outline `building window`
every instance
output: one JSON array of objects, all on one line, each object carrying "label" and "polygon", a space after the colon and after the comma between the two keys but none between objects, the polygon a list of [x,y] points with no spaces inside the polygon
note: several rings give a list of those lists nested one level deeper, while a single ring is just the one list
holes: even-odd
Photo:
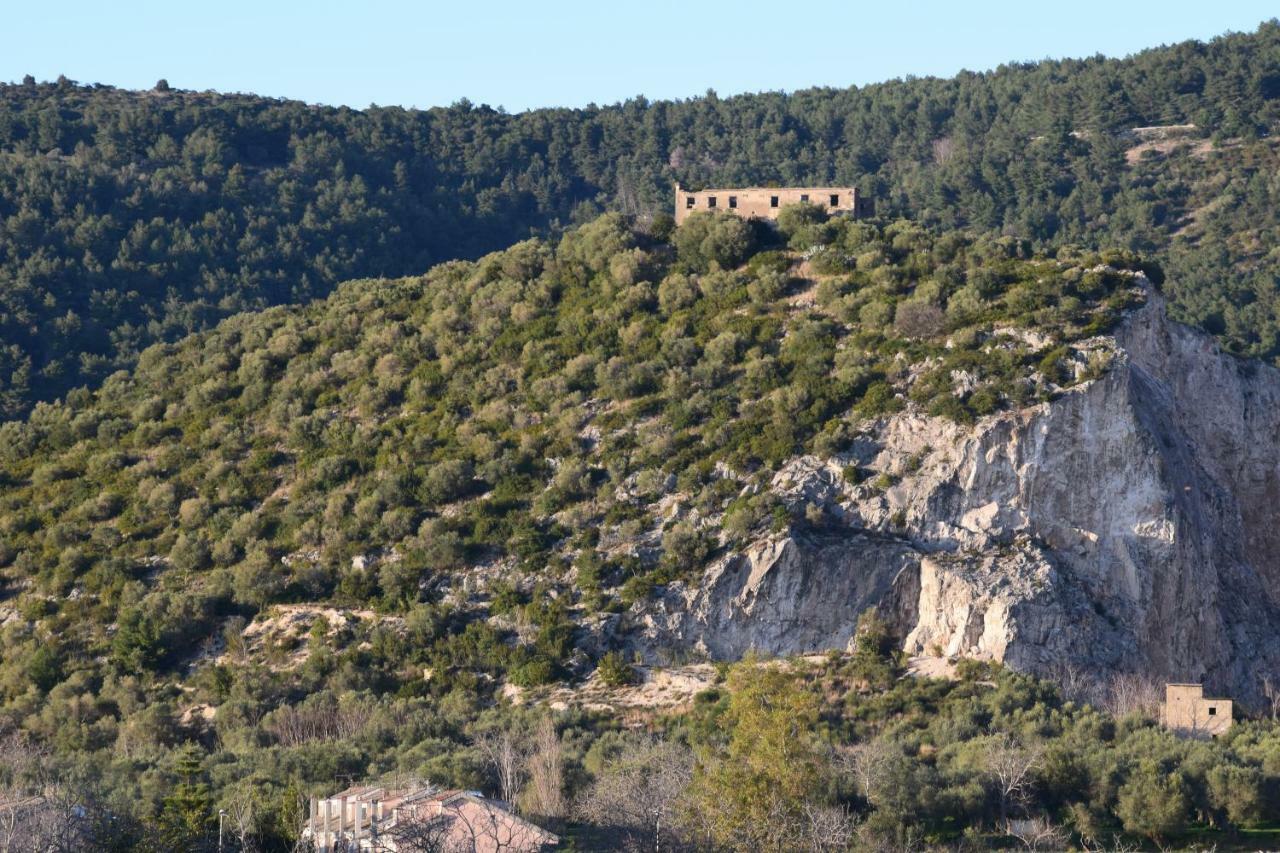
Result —
[{"label": "building window", "polygon": [[830,194],[830,207],[839,207],[839,198],[838,194]]},{"label": "building window", "polygon": [[801,194],[800,197],[800,201],[803,202],[808,202],[809,200],[809,195],[807,194]]},{"label": "building window", "polygon": [[708,208],[717,208],[717,198],[714,196],[709,196],[707,202],[708,200]]},{"label": "building window", "polygon": [[1208,709],[1208,714],[1211,716],[1216,716],[1216,707],[1211,705]]},{"label": "building window", "polygon": [[688,196],[686,199],[686,208],[691,209],[695,207],[696,199],[692,196]]},{"label": "building window", "polygon": [[731,209],[736,209],[737,205],[737,197],[732,195],[728,197],[728,207]]},{"label": "building window", "polygon": [[770,208],[779,208],[779,196],[774,195],[770,197]]}]

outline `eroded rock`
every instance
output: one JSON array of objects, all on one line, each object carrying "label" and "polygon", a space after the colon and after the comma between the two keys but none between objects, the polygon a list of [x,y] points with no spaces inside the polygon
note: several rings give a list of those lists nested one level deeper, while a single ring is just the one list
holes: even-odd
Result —
[{"label": "eroded rock", "polygon": [[[1239,697],[1255,696],[1264,677],[1280,670],[1280,370],[1224,355],[1208,336],[1167,320],[1163,299],[1154,294],[1099,346],[1112,358],[1108,372],[1047,402],[964,427],[911,410],[864,426],[864,433],[844,459],[798,458],[779,472],[771,487],[785,500],[818,503],[837,528],[765,539],[714,563],[697,584],[676,584],[632,614],[634,645],[651,658],[681,646],[715,659],[733,659],[753,649],[784,655],[846,646],[862,610],[874,606],[887,615],[909,652],[983,656],[1047,675],[1065,664],[1097,671],[1139,670],[1172,680],[1200,680]],[[844,483],[839,471],[852,462],[893,476],[892,486],[882,490]]]}]

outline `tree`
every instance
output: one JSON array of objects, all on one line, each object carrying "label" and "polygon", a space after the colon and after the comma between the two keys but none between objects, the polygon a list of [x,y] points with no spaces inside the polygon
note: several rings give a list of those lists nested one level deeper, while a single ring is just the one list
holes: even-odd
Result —
[{"label": "tree", "polygon": [[153,617],[136,608],[130,608],[120,617],[117,631],[112,641],[112,655],[117,664],[125,670],[134,671],[152,668],[158,663],[164,652],[160,626]]},{"label": "tree", "polygon": [[894,329],[904,337],[916,339],[929,339],[941,334],[945,327],[945,315],[942,310],[932,303],[915,300],[898,303],[894,317]]},{"label": "tree", "polygon": [[522,789],[527,775],[528,753],[509,729],[499,729],[480,736],[474,742],[497,779],[499,798],[510,805],[515,803]]},{"label": "tree", "polygon": [[1001,824],[1008,831],[1011,806],[1022,807],[1030,795],[1035,775],[1042,762],[1042,751],[1037,747],[1026,747],[1007,735],[1000,735],[986,750],[986,769],[999,799]]},{"label": "tree", "polygon": [[171,794],[164,798],[157,822],[164,842],[174,849],[197,850],[208,846],[214,818],[213,800],[208,785],[202,778],[203,754],[195,744],[187,744],[177,754],[174,768],[180,780]]},{"label": "tree", "polygon": [[820,224],[826,221],[828,217],[825,209],[819,205],[807,202],[784,205],[779,212],[776,222],[780,231],[789,238],[794,236],[802,230],[810,226]]},{"label": "tree", "polygon": [[619,844],[623,849],[659,851],[679,846],[689,839],[689,828],[683,824],[683,798],[692,778],[694,757],[688,748],[677,743],[650,738],[626,745],[614,759],[607,763],[577,804],[576,811],[581,818],[596,825],[612,828],[620,834]]},{"label": "tree", "polygon": [[563,747],[554,722],[549,716],[544,716],[539,722],[534,734],[532,749],[528,758],[528,786],[523,799],[526,812],[546,818],[558,818],[565,814],[564,787],[564,766]]},{"label": "tree", "polygon": [[889,686],[898,675],[900,667],[898,662],[896,642],[886,622],[875,609],[871,608],[860,615],[854,636],[851,668],[854,675],[866,681],[869,685],[882,688]]},{"label": "tree", "polygon": [[26,667],[29,680],[42,692],[47,692],[62,679],[62,657],[56,645],[50,641],[36,647],[28,658]]},{"label": "tree", "polygon": [[1225,817],[1227,822],[1234,827],[1248,827],[1261,823],[1267,811],[1267,796],[1265,776],[1258,768],[1220,764],[1207,771],[1206,778],[1210,803],[1213,809]]},{"label": "tree", "polygon": [[1119,790],[1116,811],[1127,831],[1145,835],[1158,845],[1185,827],[1190,805],[1188,786],[1180,770],[1168,771],[1153,760],[1140,763]]},{"label": "tree", "polygon": [[688,217],[675,232],[673,239],[680,262],[689,270],[695,272],[708,272],[713,264],[723,269],[735,268],[746,259],[754,244],[754,236],[751,226],[740,218],[731,214],[700,212]]},{"label": "tree", "polygon": [[723,746],[706,748],[699,754],[690,789],[691,806],[701,811],[714,842],[737,849],[784,850],[803,830],[806,806],[816,799],[825,769],[824,755],[815,736],[819,705],[817,696],[779,666],[748,659],[733,669],[728,680],[730,702],[724,725],[729,740]]}]

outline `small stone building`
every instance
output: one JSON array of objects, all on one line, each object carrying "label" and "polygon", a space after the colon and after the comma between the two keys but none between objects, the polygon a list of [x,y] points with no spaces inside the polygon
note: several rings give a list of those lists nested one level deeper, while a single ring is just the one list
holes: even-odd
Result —
[{"label": "small stone building", "polygon": [[1177,733],[1194,737],[1213,738],[1226,732],[1232,724],[1233,704],[1229,699],[1203,697],[1203,685],[1196,683],[1168,683],[1166,687],[1166,697],[1162,710],[1162,724],[1168,729]]},{"label": "small stone building", "polygon": [[788,205],[806,202],[824,207],[831,213],[839,213],[859,218],[874,216],[873,199],[860,195],[856,187],[804,187],[770,188],[755,187],[688,191],[675,184],[675,222],[680,225],[689,214],[699,211],[723,211],[745,218],[776,219],[782,208]]}]

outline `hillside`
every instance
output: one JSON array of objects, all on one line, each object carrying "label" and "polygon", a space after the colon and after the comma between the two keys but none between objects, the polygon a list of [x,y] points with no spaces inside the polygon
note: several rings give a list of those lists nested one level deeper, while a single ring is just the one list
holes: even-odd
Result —
[{"label": "hillside", "polygon": [[[538,579],[547,646],[530,643],[508,662],[536,682],[564,673],[569,608],[583,607],[575,620],[641,599],[653,585],[693,572],[718,548],[716,531],[690,521],[661,528],[680,503],[736,541],[790,522],[789,509],[758,488],[799,452],[836,453],[857,439],[860,420],[914,405],[958,423],[1044,398],[1105,369],[1107,352],[1071,344],[1105,329],[1142,294],[1132,286],[1134,259],[1065,254],[1057,258],[1020,257],[1017,242],[934,236],[914,225],[869,226],[798,208],[782,220],[793,247],[758,251],[754,228],[734,218],[695,217],[666,243],[608,216],[569,233],[555,246],[530,241],[473,263],[446,263],[420,279],[348,282],[323,303],[232,318],[208,334],[146,351],[136,371],[4,426],[3,565],[32,637],[58,636],[66,673],[110,651],[118,664],[157,670],[173,667],[235,611],[248,615],[275,602],[327,599],[397,612],[439,598],[453,571],[471,565]],[[492,604],[510,609],[523,595],[508,587]],[[851,470],[848,479],[875,478],[876,472]]]},{"label": "hillside", "polygon": [[[1258,619],[1232,608],[1240,577],[1265,565],[1225,563],[1236,543],[1223,525],[1219,551],[1195,551],[1216,528],[1197,528],[1200,496],[1227,514],[1234,494],[1194,416],[1160,417],[1183,428],[1147,439],[1143,389],[1219,364],[1210,411],[1225,443],[1236,387],[1263,369],[1216,353],[1206,337],[1165,321],[1160,268],[1127,252],[1034,251],[1025,240],[929,230],[911,222],[861,223],[794,206],[775,233],[727,216],[696,215],[675,232],[604,215],[551,242],[530,240],[472,262],[447,262],[414,279],[350,281],[314,304],[234,316],[207,332],[146,350],[134,369],[0,427],[0,781],[0,785],[56,784],[92,815],[110,815],[112,843],[185,850],[211,844],[213,804],[245,814],[263,849],[289,849],[303,795],[331,789],[335,779],[408,775],[496,791],[491,750],[513,736],[560,769],[555,799],[532,783],[519,802],[595,850],[660,831],[667,844],[786,850],[800,832],[835,833],[875,850],[908,839],[1009,841],[1008,809],[1048,822],[1045,838],[1167,837],[1265,826],[1276,794],[1275,726],[1243,724],[1221,743],[1188,743],[1152,727],[1149,685],[1124,670],[1168,671],[1187,662],[1178,649],[1236,655],[1238,670],[1206,655],[1210,677],[1253,689],[1271,648],[1259,641],[1253,654],[1188,642],[1163,659],[1125,638],[1216,619],[1237,633]],[[668,772],[688,798],[664,792],[664,829],[628,810],[627,762]],[[1189,452],[1200,475],[1184,509],[1142,522],[1140,547],[1104,561],[1139,512],[1161,513],[1159,489],[1183,484],[1170,462]],[[973,654],[954,681],[901,681],[904,646],[923,656]],[[1034,799],[999,799],[992,762],[998,757],[1035,766]],[[751,650],[832,653],[780,663],[661,670],[687,659],[734,660]],[[1114,469],[1131,471],[1130,505],[1078,500]],[[1196,579],[1221,586],[1192,614],[1185,581],[1163,584],[1208,553]],[[1058,675],[1067,692],[999,666]],[[1112,593],[1135,563],[1143,585]],[[1092,439],[1124,433],[1132,445],[1104,448]],[[1106,522],[1078,519],[1061,507],[1089,507]],[[1047,529],[1045,505],[1075,531]],[[980,503],[1006,494],[1004,516]],[[1163,356],[1142,348],[1180,340]]]},{"label": "hillside", "polygon": [[1269,22],[1254,32],[1154,49],[1124,60],[1087,59],[1012,65],[949,79],[913,79],[857,88],[654,103],[639,98],[614,106],[510,114],[465,102],[429,111],[334,109],[248,96],[175,91],[128,92],[61,81],[0,86],[0,415],[10,418],[131,364],[148,344],[203,329],[234,312],[323,297],[342,279],[418,274],[442,259],[474,258],[536,234],[549,235],[608,209],[644,217],[669,210],[670,184],[855,183],[876,197],[881,212],[945,228],[962,227],[1025,239],[1044,252],[1068,243],[1143,251],[1172,272],[1169,296],[1176,317],[1210,330],[1233,352],[1276,358],[1276,148],[1273,135],[1280,110],[1280,26]]}]

